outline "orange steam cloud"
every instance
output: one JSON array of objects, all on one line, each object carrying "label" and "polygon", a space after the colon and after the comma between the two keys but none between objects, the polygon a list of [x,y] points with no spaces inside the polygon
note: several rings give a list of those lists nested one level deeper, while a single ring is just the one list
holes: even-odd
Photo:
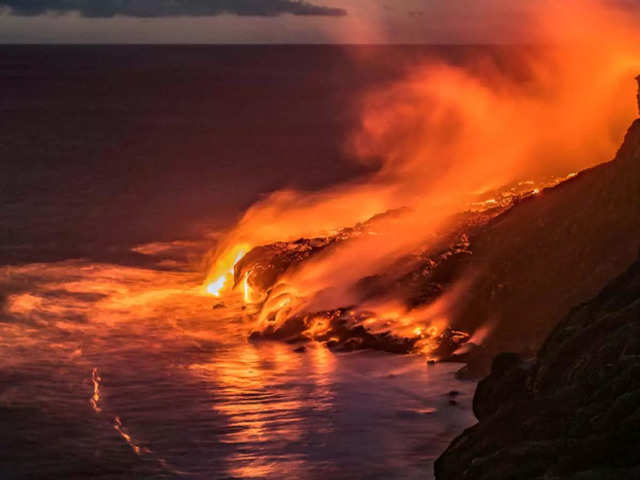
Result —
[{"label": "orange steam cloud", "polygon": [[[628,10],[597,0],[572,0],[560,2],[536,1],[527,25],[521,27],[534,35],[535,47],[505,47],[506,58],[479,53],[463,64],[454,65],[441,60],[416,66],[409,76],[388,89],[363,93],[362,123],[350,146],[364,159],[382,159],[378,171],[362,181],[346,183],[314,193],[280,191],[251,207],[237,225],[225,237],[218,248],[207,283],[229,273],[229,258],[236,255],[238,244],[253,246],[326,234],[367,219],[376,214],[400,207],[411,207],[407,213],[381,226],[380,234],[365,236],[310,260],[282,281],[288,285],[285,293],[279,291],[277,305],[286,304],[289,312],[329,309],[361,302],[350,287],[362,277],[383,271],[403,254],[429,243],[434,231],[441,229],[451,215],[466,209],[475,196],[518,179],[540,178],[547,175],[564,175],[610,159],[636,109],[633,103],[634,76],[640,72],[640,30]],[[502,68],[500,62],[518,62],[509,69]]]}]

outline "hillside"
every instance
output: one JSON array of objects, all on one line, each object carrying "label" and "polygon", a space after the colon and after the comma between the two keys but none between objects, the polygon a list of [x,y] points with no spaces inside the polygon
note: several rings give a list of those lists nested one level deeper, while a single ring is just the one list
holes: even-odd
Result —
[{"label": "hillside", "polygon": [[640,120],[635,120],[614,160],[586,171],[530,200],[525,201],[498,217],[471,238],[472,257],[468,267],[478,276],[455,314],[453,327],[471,331],[484,322],[490,322],[494,329],[485,346],[490,353],[538,348],[545,337],[571,307],[592,297],[612,279],[621,273],[635,260],[640,244]]},{"label": "hillside", "polygon": [[494,360],[490,376],[479,383],[474,399],[474,411],[480,423],[462,433],[436,463],[435,470],[437,480],[500,480],[508,478],[556,480],[640,478],[640,459],[637,455],[640,444],[640,260],[593,299],[573,309],[557,326],[544,344],[534,363],[528,363],[514,354],[501,354]]}]

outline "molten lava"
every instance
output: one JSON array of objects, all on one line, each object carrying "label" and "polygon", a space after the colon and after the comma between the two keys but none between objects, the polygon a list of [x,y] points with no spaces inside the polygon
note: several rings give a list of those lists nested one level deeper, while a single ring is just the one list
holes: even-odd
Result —
[{"label": "molten lava", "polygon": [[250,246],[246,244],[241,244],[235,246],[218,259],[210,277],[214,279],[208,283],[206,288],[207,292],[219,298],[225,290],[232,288],[234,276],[235,266],[247,253],[250,249]]}]

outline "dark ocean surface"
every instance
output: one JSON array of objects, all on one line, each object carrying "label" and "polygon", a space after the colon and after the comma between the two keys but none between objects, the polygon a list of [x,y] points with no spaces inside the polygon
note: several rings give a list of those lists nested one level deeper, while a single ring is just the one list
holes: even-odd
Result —
[{"label": "dark ocean surface", "polygon": [[[444,55],[453,60],[472,56],[476,48],[279,46],[225,47],[123,46],[0,46],[0,409],[0,479],[102,479],[217,478],[284,479],[430,478],[433,460],[459,431],[474,422],[470,407],[473,384],[454,380],[455,365],[428,366],[420,356],[395,356],[370,352],[336,354],[317,344],[298,354],[290,345],[247,343],[253,313],[232,297],[218,310],[202,288],[202,272],[195,267],[217,233],[229,225],[254,201],[277,188],[290,187],[312,190],[367,173],[345,147],[358,123],[359,101],[370,88],[381,88],[430,56]],[[457,405],[449,405],[449,391],[458,390]]]},{"label": "dark ocean surface", "polygon": [[285,186],[312,189],[357,175],[364,169],[345,153],[344,145],[358,121],[357,103],[363,91],[396,77],[404,67],[389,60],[384,52],[373,51],[375,57],[356,62],[353,50],[340,47],[259,47],[57,46],[0,46],[0,158],[4,169],[0,185],[2,256],[8,261],[56,256],[103,255],[104,248],[200,235],[203,225],[215,229],[225,226],[263,193]]}]

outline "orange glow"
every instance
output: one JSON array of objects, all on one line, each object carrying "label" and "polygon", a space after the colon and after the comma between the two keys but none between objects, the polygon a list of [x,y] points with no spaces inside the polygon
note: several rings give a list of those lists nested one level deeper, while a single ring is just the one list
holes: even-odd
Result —
[{"label": "orange glow", "polygon": [[[299,442],[306,434],[304,423],[299,421],[310,407],[317,411],[326,411],[332,408],[333,393],[330,387],[335,368],[335,360],[332,353],[323,347],[310,347],[305,355],[293,352],[291,346],[274,342],[257,347],[248,343],[238,344],[223,358],[210,363],[195,364],[190,367],[191,373],[216,385],[211,395],[222,396],[229,401],[217,403],[215,410],[226,417],[230,428],[226,428],[221,443],[243,446],[252,443],[264,444],[271,442]],[[276,478],[291,476],[303,478],[296,472],[305,463],[281,458],[277,463],[257,452],[241,450],[229,457],[229,468],[228,475],[234,478],[254,478],[264,476]],[[280,394],[278,385],[283,376],[308,368],[308,385],[292,387],[300,390],[300,396]],[[310,386],[317,395],[310,395],[310,400],[302,400],[308,395],[303,391]],[[320,429],[331,430],[330,418],[326,418],[326,425],[317,425]]]},{"label": "orange glow", "polygon": [[325,317],[320,316],[318,317],[313,317],[307,321],[307,328],[302,334],[311,339],[315,339],[324,336],[329,332],[330,328],[330,319]]},{"label": "orange glow", "polygon": [[208,277],[215,279],[212,281],[208,280],[206,289],[208,293],[220,298],[224,291],[229,290],[233,284],[235,267],[238,262],[247,254],[251,247],[247,244],[240,244],[234,246],[217,259],[215,265]]},{"label": "orange glow", "polygon": [[115,417],[113,427],[137,455],[152,453],[147,448],[139,446],[134,442],[132,438],[125,430],[120,417]]},{"label": "orange glow", "polygon": [[250,278],[252,273],[253,272],[249,271],[244,274],[243,279],[243,297],[245,304],[251,304],[260,302],[263,299],[264,295],[260,292],[251,287]]},{"label": "orange glow", "polygon": [[245,303],[249,303],[250,297],[250,288],[248,282],[249,272],[247,272],[244,277],[243,283],[244,299]]},{"label": "orange glow", "polygon": [[99,404],[101,398],[100,395],[100,387],[101,377],[99,376],[97,368],[93,368],[91,378],[93,386],[93,394],[90,400],[90,404],[93,409],[96,413],[100,413],[101,411]]},{"label": "orange glow", "polygon": [[[0,346],[6,355],[0,356],[0,365],[4,368],[40,359],[62,365],[74,365],[89,369],[87,408],[111,421],[111,426],[135,453],[171,472],[182,475],[164,459],[154,454],[121,419],[105,397],[101,370],[89,364],[101,354],[105,358],[122,354],[117,345],[122,342],[146,352],[175,347],[177,342],[188,348],[223,338],[233,344],[244,343],[250,326],[239,325],[227,326],[225,320],[229,317],[236,319],[241,316],[241,303],[229,301],[225,310],[212,313],[211,298],[203,290],[201,272],[161,270],[95,263],[79,260],[63,262],[0,267],[0,285],[12,293],[6,297],[5,312],[12,322],[0,322]],[[212,328],[212,319],[222,320],[219,328]],[[30,353],[24,356],[25,347]]]},{"label": "orange glow", "polygon": [[[200,284],[201,278],[197,272],[175,272],[102,264],[89,264],[79,260],[49,264],[34,264],[15,267],[3,267],[0,272],[11,275],[6,278],[38,278],[37,284],[33,285],[29,292],[18,292],[8,296],[6,302],[7,313],[40,324],[53,325],[64,331],[95,329],[92,333],[101,338],[103,329],[125,323],[133,329],[142,319],[161,318],[171,321],[184,316],[200,318],[210,313],[210,298],[203,290]],[[86,317],[89,323],[79,323],[71,320],[78,317]],[[68,352],[69,356],[77,354],[78,345]],[[26,331],[24,341],[28,342],[29,336]],[[83,296],[89,295],[89,300],[84,300]]]},{"label": "orange glow", "polygon": [[222,290],[227,282],[227,275],[223,275],[213,282],[208,285],[207,287],[207,291],[211,294],[215,296],[219,297]]}]

